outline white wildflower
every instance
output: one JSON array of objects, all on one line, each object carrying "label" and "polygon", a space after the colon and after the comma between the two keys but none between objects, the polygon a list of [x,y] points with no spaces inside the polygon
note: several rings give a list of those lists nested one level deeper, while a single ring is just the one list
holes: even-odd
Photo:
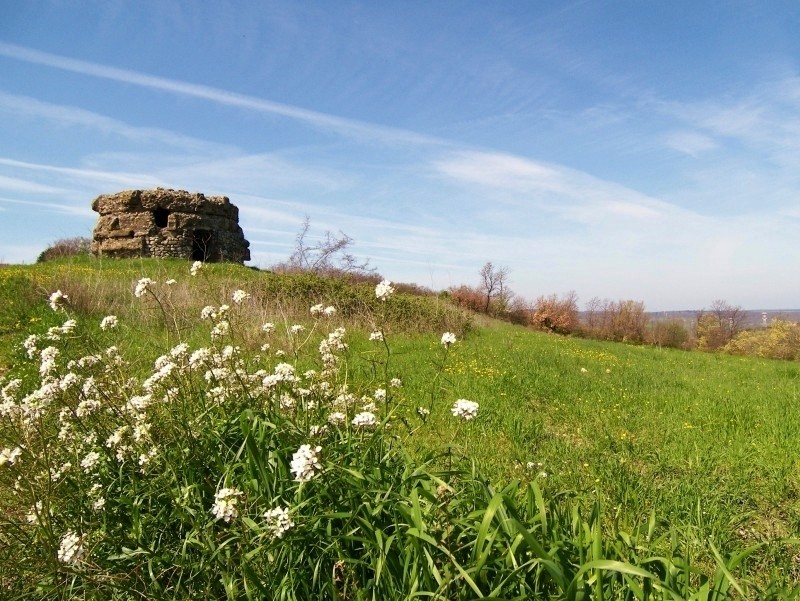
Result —
[{"label": "white wildflower", "polygon": [[381,388],[379,388],[374,392],[373,396],[377,402],[385,402],[387,399],[387,393],[385,389]]},{"label": "white wildflower", "polygon": [[203,321],[208,319],[215,320],[217,316],[216,307],[208,305],[204,307],[201,311],[200,316]]},{"label": "white wildflower", "polygon": [[118,318],[113,315],[108,315],[101,320],[100,326],[101,330],[108,330],[116,328],[118,324]]},{"label": "white wildflower", "polygon": [[31,507],[29,511],[26,515],[26,520],[29,524],[34,525],[40,525],[40,519],[39,517],[42,513],[43,506],[42,501],[36,501],[33,507]]},{"label": "white wildflower", "polygon": [[316,316],[322,313],[324,309],[323,305],[321,304],[316,304],[310,308],[310,312],[312,316]]},{"label": "white wildflower", "polygon": [[275,328],[275,327],[274,323],[268,322],[262,325],[261,329],[263,333],[269,334],[273,332]]},{"label": "white wildflower", "polygon": [[22,449],[18,446],[13,449],[9,448],[3,448],[0,452],[0,467],[6,464],[13,465],[18,459],[22,453]]},{"label": "white wildflower", "polygon": [[476,402],[464,399],[458,399],[451,409],[453,416],[461,418],[466,421],[468,421],[476,417],[479,406]]},{"label": "white wildflower", "polygon": [[329,414],[328,418],[328,422],[333,425],[342,425],[346,421],[347,417],[344,412],[333,412]]},{"label": "white wildflower", "polygon": [[232,297],[233,302],[237,304],[241,304],[245,300],[252,296],[244,290],[239,289],[233,292]]},{"label": "white wildflower", "polygon": [[335,307],[331,306],[328,306],[323,309],[323,314],[327,317],[331,317],[336,314],[337,311]]},{"label": "white wildflower", "polygon": [[60,328],[61,334],[69,334],[73,332],[77,326],[77,321],[74,319],[70,319],[65,321]]},{"label": "white wildflower", "polygon": [[380,331],[376,330],[376,331],[371,332],[369,338],[370,341],[377,341],[379,342],[384,340],[384,334]]},{"label": "white wildflower", "polygon": [[446,347],[448,347],[456,342],[456,337],[454,333],[450,332],[445,332],[442,336],[441,340],[441,344],[442,344]]},{"label": "white wildflower", "polygon": [[353,419],[351,423],[355,428],[362,428],[369,429],[377,427],[378,422],[377,418],[375,414],[369,411],[364,411],[357,414]]},{"label": "white wildflower", "polygon": [[236,488],[223,488],[218,491],[215,496],[215,500],[211,510],[212,514],[219,520],[220,519],[228,523],[239,515],[236,506],[239,499],[244,494]]},{"label": "white wildflower", "polygon": [[34,334],[27,337],[22,346],[25,348],[28,359],[33,359],[37,352],[37,348],[36,344],[38,341],[38,336]]},{"label": "white wildflower", "polygon": [[376,286],[375,290],[375,294],[378,299],[382,301],[386,301],[396,290],[391,286],[391,282],[388,280],[383,280]]},{"label": "white wildflower", "polygon": [[226,320],[221,320],[212,328],[211,333],[211,339],[218,339],[223,337],[229,333],[230,329],[230,323]]},{"label": "white wildflower", "polygon": [[152,286],[156,284],[156,281],[146,277],[139,280],[136,285],[134,290],[134,294],[137,298],[141,298]]},{"label": "white wildflower", "polygon": [[57,554],[57,559],[63,563],[68,564],[78,564],[85,554],[85,549],[82,537],[77,534],[73,531],[69,531],[62,537]]},{"label": "white wildflower", "polygon": [[51,294],[49,297],[49,305],[53,311],[57,311],[60,309],[64,309],[69,301],[69,297],[65,294],[59,289]]},{"label": "white wildflower", "polygon": [[293,335],[299,334],[305,330],[304,326],[299,324],[295,324],[290,327],[290,333]]},{"label": "white wildflower", "polygon": [[421,407],[417,407],[416,411],[420,418],[425,419],[430,415],[430,410],[424,407],[419,406]]},{"label": "white wildflower", "polygon": [[295,481],[304,482],[309,481],[322,467],[319,461],[318,455],[321,450],[320,445],[313,448],[309,444],[304,444],[294,453],[291,463],[291,471],[295,477]]},{"label": "white wildflower", "polygon": [[402,382],[400,378],[392,378],[390,382],[390,386],[393,388],[398,388],[402,386]]},{"label": "white wildflower", "polygon": [[177,283],[177,280],[173,279],[167,279],[165,283],[166,285],[171,286]]},{"label": "white wildflower", "polygon": [[264,513],[264,517],[267,521],[266,528],[274,538],[282,538],[286,532],[295,526],[295,524],[290,517],[288,508],[284,507],[277,507]]},{"label": "white wildflower", "polygon": [[91,451],[83,458],[80,464],[81,468],[86,472],[90,472],[98,465],[100,458],[100,454],[95,451]]},{"label": "white wildflower", "polygon": [[204,265],[202,261],[194,261],[190,268],[190,275],[192,276],[196,276],[199,271],[204,267]]}]

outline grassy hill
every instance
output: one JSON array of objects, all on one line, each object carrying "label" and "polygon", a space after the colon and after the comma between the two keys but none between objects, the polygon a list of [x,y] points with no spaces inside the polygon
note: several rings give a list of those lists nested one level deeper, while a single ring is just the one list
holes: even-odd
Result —
[{"label": "grassy hill", "polygon": [[[800,526],[800,364],[618,344],[554,336],[484,319],[480,323],[440,298],[395,294],[385,302],[376,297],[374,286],[304,275],[278,275],[231,265],[207,265],[194,278],[184,261],[101,261],[95,258],[0,268],[0,374],[33,382],[41,370],[37,355],[48,343],[42,336],[62,326],[67,316],[79,322],[77,331],[62,334],[63,356],[78,357],[114,344],[128,363],[126,377],[143,380],[153,373],[153,362],[182,342],[190,348],[234,346],[254,372],[286,361],[301,372],[317,365],[319,342],[343,326],[348,349],[336,360],[336,386],[348,386],[354,397],[370,396],[381,408],[375,412],[387,428],[369,448],[398,445],[409,456],[394,467],[400,473],[411,464],[438,474],[431,482],[457,489],[456,481],[483,491],[467,498],[471,510],[457,515],[453,504],[437,527],[453,533],[474,523],[474,538],[453,544],[445,558],[432,561],[439,598],[474,598],[495,591],[497,598],[515,598],[535,590],[498,584],[520,577],[508,557],[529,543],[530,571],[541,596],[598,598],[606,593],[627,598],[681,598],[706,594],[781,598],[800,580],[800,546],[793,540]],[[9,467],[0,466],[0,508],[8,515],[0,529],[0,561],[10,561],[19,540],[34,540],[11,532],[23,513]],[[397,485],[405,494],[396,500],[411,532],[420,537],[405,547],[405,568],[425,529],[413,520],[436,497]],[[88,591],[91,579],[62,566],[38,591],[56,597],[71,586]],[[370,587],[343,584],[351,577],[357,581],[358,568],[333,574],[327,595],[364,599]],[[211,327],[223,318],[199,319],[205,306],[231,305],[224,314],[229,328],[214,340]],[[227,429],[248,410],[252,392],[244,382],[236,401],[235,417],[218,417]],[[510,526],[526,511],[533,526],[528,531],[542,535],[542,550]],[[459,398],[477,402],[480,406],[475,420],[454,418],[452,407]],[[246,585],[207,585],[204,594],[242,597]],[[167,599],[190,594],[168,578],[154,576]],[[7,415],[0,427],[0,448],[13,449],[14,427]],[[59,289],[69,297],[66,314],[48,307],[48,295]],[[32,362],[20,344],[32,333],[41,335]],[[0,590],[30,591],[31,582],[0,581]],[[335,314],[326,319],[309,313],[309,306],[335,307]],[[31,557],[27,568],[16,574],[20,581],[48,557]],[[133,288],[145,276],[156,281],[139,298]],[[570,570],[576,587],[560,586],[556,566],[563,574]],[[113,331],[100,329],[102,317],[118,317],[119,326]],[[362,486],[364,466],[343,474]],[[233,442],[224,442],[238,462],[243,452]],[[442,345],[442,332],[454,332],[458,342]],[[250,500],[267,494],[257,486],[245,495]],[[220,469],[241,479],[244,467]],[[240,303],[231,300],[238,289],[248,294]],[[214,443],[239,439],[230,431]],[[472,563],[456,562],[460,548]],[[51,533],[50,549],[64,543]],[[649,570],[661,584],[634,570]],[[266,322],[276,325],[273,334],[264,333]],[[127,566],[138,566],[133,548]],[[390,398],[384,409],[378,388]],[[508,535],[508,547],[492,547]],[[454,562],[450,572],[436,562]],[[142,391],[119,393],[129,399]],[[387,546],[378,555],[388,562]],[[234,465],[208,459],[209,465]]]}]

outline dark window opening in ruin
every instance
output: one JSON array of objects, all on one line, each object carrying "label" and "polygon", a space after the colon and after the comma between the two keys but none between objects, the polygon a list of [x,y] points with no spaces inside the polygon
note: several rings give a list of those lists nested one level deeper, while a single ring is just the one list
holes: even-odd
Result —
[{"label": "dark window opening in ruin", "polygon": [[195,230],[192,235],[192,249],[191,260],[195,261],[214,262],[219,260],[217,251],[212,232],[208,230]]},{"label": "dark window opening in ruin", "polygon": [[168,219],[170,214],[169,210],[159,207],[153,211],[153,216],[155,221],[155,225],[160,228],[167,227],[168,223]]}]

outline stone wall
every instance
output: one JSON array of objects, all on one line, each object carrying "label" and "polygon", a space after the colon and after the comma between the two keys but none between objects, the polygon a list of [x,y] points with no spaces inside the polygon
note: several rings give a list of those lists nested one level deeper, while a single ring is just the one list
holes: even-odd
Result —
[{"label": "stone wall", "polygon": [[100,214],[93,233],[92,252],[97,255],[121,258],[146,257],[171,257],[210,262],[243,262],[250,259],[249,245],[238,222],[238,208],[223,196],[210,196],[178,190],[158,188],[153,190],[132,190],[98,196],[92,203],[92,209]]}]

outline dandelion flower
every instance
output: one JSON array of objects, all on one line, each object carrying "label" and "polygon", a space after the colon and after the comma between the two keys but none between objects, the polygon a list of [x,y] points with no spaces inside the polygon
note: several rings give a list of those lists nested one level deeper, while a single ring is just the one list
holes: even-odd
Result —
[{"label": "dandelion flower", "polygon": [[451,411],[454,417],[458,417],[466,421],[468,421],[476,417],[479,406],[480,405],[476,402],[464,399],[458,399],[451,408]]},{"label": "dandelion flower", "polygon": [[383,280],[376,286],[375,290],[375,294],[378,299],[382,301],[386,301],[396,290],[391,286],[391,282],[388,280]]},{"label": "dandelion flower", "polygon": [[295,477],[295,481],[302,482],[309,481],[322,467],[319,461],[318,455],[321,450],[321,446],[312,447],[308,444],[303,444],[293,455],[290,468]]},{"label": "dandelion flower", "polygon": [[59,289],[51,294],[49,298],[49,303],[52,310],[55,311],[65,308],[70,298]]},{"label": "dandelion flower", "polygon": [[85,549],[82,537],[70,530],[62,537],[57,554],[58,560],[66,564],[75,564],[79,563],[85,553]]},{"label": "dandelion flower", "polygon": [[441,340],[441,344],[448,347],[456,342],[456,337],[454,333],[450,332],[445,332],[442,336]]},{"label": "dandelion flower", "polygon": [[286,532],[296,525],[291,518],[287,507],[277,507],[264,513],[264,517],[267,521],[266,527],[274,538],[282,538]]},{"label": "dandelion flower", "polygon": [[113,315],[108,315],[101,320],[100,326],[101,330],[108,330],[116,328],[118,324],[118,318]]},{"label": "dandelion flower", "polygon": [[211,510],[216,519],[225,521],[227,523],[239,516],[236,506],[239,499],[244,494],[236,488],[223,488],[218,491],[215,496],[215,500]]}]

